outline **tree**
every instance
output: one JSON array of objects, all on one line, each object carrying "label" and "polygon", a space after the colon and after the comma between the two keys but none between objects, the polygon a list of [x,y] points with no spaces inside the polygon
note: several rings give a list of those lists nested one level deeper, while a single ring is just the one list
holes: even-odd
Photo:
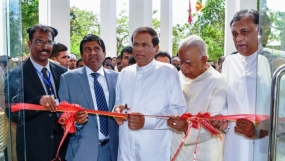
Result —
[{"label": "tree", "polygon": [[[126,10],[122,10],[119,15],[119,16],[116,21],[116,27],[117,37],[116,35],[117,41],[117,55],[120,55],[120,51],[129,43],[129,18],[126,14]],[[152,21],[154,31],[155,29],[159,36],[160,33],[159,31],[160,26],[160,22],[157,18],[153,18]],[[153,17],[157,12],[155,9],[153,12]]]},{"label": "tree", "polygon": [[70,52],[78,56],[80,55],[80,48],[79,50],[80,43],[82,39],[85,35],[90,34],[100,35],[100,26],[98,18],[98,15],[95,14],[91,11],[80,10],[80,9],[76,7],[72,7],[70,10],[70,25],[71,47]]},{"label": "tree", "polygon": [[221,56],[224,54],[224,46],[225,16],[225,0],[207,0],[205,6],[202,10],[202,11],[195,14],[194,15],[194,19],[197,19],[196,20],[193,26],[191,26],[191,34],[195,34],[198,35],[206,42],[208,50],[209,60],[214,61],[215,61]]},{"label": "tree", "polygon": [[172,42],[172,55],[175,56],[177,55],[178,51],[178,49],[180,41],[190,35],[190,25],[187,23],[181,25],[180,24],[176,24],[173,28],[173,32],[172,33],[173,37]]},{"label": "tree", "polygon": [[27,45],[28,39],[28,34],[26,30],[34,25],[39,23],[39,9],[38,11],[39,5],[38,0],[22,0],[21,4],[22,4],[22,40],[23,47],[22,47],[24,55],[28,54],[29,52],[28,43]]},{"label": "tree", "polygon": [[27,54],[29,51],[27,43],[28,37],[26,30],[27,29],[37,23],[38,23],[38,0],[22,0],[20,5],[18,1],[14,0],[13,0],[8,4],[10,4],[9,9],[10,7],[9,15],[9,19],[10,25],[9,23],[10,33],[9,31],[10,39],[10,51],[10,56],[13,57],[20,57]]},{"label": "tree", "polygon": [[119,17],[116,21],[116,29],[117,49],[117,55],[120,55],[120,51],[124,48],[124,45],[128,43],[129,39],[129,19],[127,15],[124,14],[126,14],[126,10],[122,10],[119,15]]}]

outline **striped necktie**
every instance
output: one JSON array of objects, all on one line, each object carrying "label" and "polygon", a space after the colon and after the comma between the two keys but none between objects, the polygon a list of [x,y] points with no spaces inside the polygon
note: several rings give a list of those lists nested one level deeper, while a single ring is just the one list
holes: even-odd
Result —
[{"label": "striped necktie", "polygon": [[[91,75],[93,76],[94,80],[94,88],[96,100],[98,110],[103,111],[108,111],[107,103],[106,100],[105,95],[103,89],[101,85],[97,80],[100,75],[99,73],[92,73]],[[100,115],[99,117],[100,125],[100,130],[103,135],[108,136],[108,116],[106,116]]]}]

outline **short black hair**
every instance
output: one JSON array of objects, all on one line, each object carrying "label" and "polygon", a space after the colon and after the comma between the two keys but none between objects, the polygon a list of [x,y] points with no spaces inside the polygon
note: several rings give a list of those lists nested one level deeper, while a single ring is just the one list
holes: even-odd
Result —
[{"label": "short black hair", "polygon": [[110,57],[106,57],[105,60],[110,59],[108,60],[112,60],[112,58]]},{"label": "short black hair", "polygon": [[78,68],[79,61],[80,63],[82,60],[82,58],[81,58],[77,60],[76,63],[76,68]]},{"label": "short black hair", "polygon": [[49,58],[56,57],[60,56],[59,55],[59,52],[66,51],[68,50],[67,46],[66,46],[63,44],[59,43],[55,43],[53,46],[52,52]]},{"label": "short black hair", "polygon": [[128,61],[128,65],[131,65],[136,63],[136,61],[134,57],[135,56],[131,56]]},{"label": "short black hair", "polygon": [[118,55],[116,59],[121,59],[123,57],[120,55]]},{"label": "short black hair", "polygon": [[151,35],[152,37],[152,42],[154,47],[158,45],[159,43],[159,39],[156,31],[153,29],[149,27],[141,27],[137,29],[136,29],[132,35],[131,40],[133,44],[133,39],[135,35],[135,34],[140,33],[147,33]]},{"label": "short black hair", "polygon": [[54,28],[50,26],[46,26],[41,24],[38,24],[34,25],[34,26],[27,29],[27,32],[29,36],[29,40],[32,41],[34,32],[38,30],[42,32],[49,33],[51,33],[52,37],[52,39],[53,41],[55,36],[56,37],[58,33],[58,31]]},{"label": "short black hair", "polygon": [[171,58],[168,52],[160,51],[155,55],[155,59],[158,57],[168,57],[169,59],[169,63],[171,63]]},{"label": "short black hair", "polygon": [[93,41],[97,41],[98,43],[102,48],[103,52],[104,52],[106,51],[104,42],[99,36],[91,34],[89,34],[85,36],[84,37],[80,43],[80,53],[83,54],[83,46],[86,42]]},{"label": "short black hair", "polygon": [[123,54],[124,52],[133,53],[132,50],[133,49],[132,46],[128,46],[124,47],[121,51],[121,55],[120,53],[121,58],[123,58]]},{"label": "short black hair", "polygon": [[230,23],[230,27],[231,27],[233,23],[242,19],[246,17],[251,17],[253,21],[256,25],[259,25],[259,15],[258,11],[251,9],[252,10],[245,9],[243,10],[241,10],[236,13]]},{"label": "short black hair", "polygon": [[11,58],[9,56],[5,55],[1,55],[0,58],[0,64],[1,62],[6,69],[8,62]]}]

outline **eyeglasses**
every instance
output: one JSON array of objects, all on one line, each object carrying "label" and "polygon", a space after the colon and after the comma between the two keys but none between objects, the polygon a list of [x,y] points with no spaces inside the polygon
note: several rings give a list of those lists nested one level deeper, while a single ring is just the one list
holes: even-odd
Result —
[{"label": "eyeglasses", "polygon": [[45,45],[50,46],[54,45],[55,42],[53,41],[44,41],[37,39],[34,41],[37,46],[40,46]]},{"label": "eyeglasses", "polygon": [[133,48],[139,48],[140,46],[144,49],[145,49],[152,46],[153,45],[150,45],[146,43],[140,43],[142,44],[138,43],[134,43],[133,45],[132,43]]}]

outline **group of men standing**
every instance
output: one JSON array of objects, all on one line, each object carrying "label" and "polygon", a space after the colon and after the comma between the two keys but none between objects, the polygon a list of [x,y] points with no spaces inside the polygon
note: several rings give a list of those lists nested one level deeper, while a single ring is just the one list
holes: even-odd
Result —
[{"label": "group of men standing", "polygon": [[[242,10],[235,15],[230,25],[238,54],[226,58],[221,74],[212,68],[207,62],[207,52],[205,43],[199,36],[190,36],[182,41],[179,47],[178,55],[180,63],[181,74],[173,65],[153,60],[159,49],[159,39],[157,34],[151,27],[141,27],[134,31],[131,39],[133,56],[138,63],[127,67],[119,73],[103,68],[102,63],[106,55],[106,50],[104,42],[100,37],[90,34],[85,36],[80,43],[80,54],[85,65],[81,68],[68,71],[64,68],[47,60],[52,52],[53,41],[57,33],[56,29],[42,25],[35,25],[29,31],[29,39],[28,44],[32,54],[29,59],[11,71],[8,77],[5,89],[7,94],[6,101],[7,105],[21,102],[43,105],[48,111],[34,111],[24,110],[14,113],[7,110],[9,116],[12,121],[17,123],[17,156],[19,161],[49,161],[53,159],[63,134],[63,130],[57,121],[60,114],[55,113],[57,103],[63,101],[78,104],[83,108],[76,113],[75,124],[76,130],[63,144],[60,154],[61,160],[74,161],[84,160],[111,161],[168,161],[176,153],[184,134],[188,129],[188,123],[178,117],[185,113],[209,112],[212,116],[220,114],[255,114],[256,83],[265,83],[262,90],[266,92],[270,76],[267,80],[257,74],[257,60],[265,64],[267,60],[257,53],[258,45],[258,12],[251,10]],[[230,161],[253,160],[252,142],[256,137],[248,135],[248,127],[244,125],[234,127],[234,123],[229,124],[226,120],[218,121],[213,120],[211,124],[222,131],[228,131],[225,136],[225,145],[216,137],[212,136],[204,129],[192,129],[187,137],[177,160],[191,160],[195,153],[196,160],[209,161]],[[128,114],[126,119],[87,114],[86,109],[108,111]],[[164,116],[172,116],[166,120]]]}]

